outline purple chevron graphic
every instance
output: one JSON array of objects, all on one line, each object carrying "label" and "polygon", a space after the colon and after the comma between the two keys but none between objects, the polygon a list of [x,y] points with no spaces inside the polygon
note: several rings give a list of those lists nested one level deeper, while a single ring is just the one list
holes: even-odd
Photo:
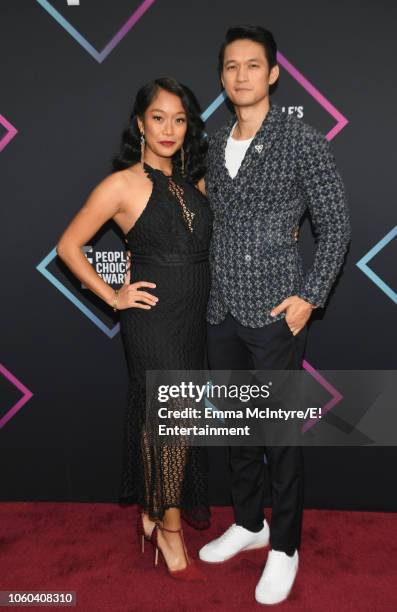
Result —
[{"label": "purple chevron graphic", "polygon": [[[336,124],[325,136],[328,141],[330,141],[348,124],[348,120],[335,107],[301,72],[299,72],[285,56],[278,52],[277,57],[278,63],[315,99],[318,104],[336,120]],[[205,122],[227,98],[224,89],[213,101],[204,112],[202,117]]]},{"label": "purple chevron graphic", "polygon": [[5,148],[18,132],[16,128],[2,115],[0,115],[0,123],[7,131],[6,133],[0,141],[0,153]]},{"label": "purple chevron graphic", "polygon": [[96,50],[93,46],[68,20],[63,17],[60,12],[56,10],[48,0],[36,0],[49,14],[56,21],[98,62],[102,63],[132,28],[136,24],[155,1],[156,0],[144,0],[132,14],[121,28],[105,46],[101,51]]},{"label": "purple chevron graphic", "polygon": [[331,103],[302,73],[298,71],[284,55],[279,52],[277,54],[278,63],[303,87],[337,122],[336,124],[326,135],[327,140],[330,141],[347,125],[348,121]]},{"label": "purple chevron graphic", "polygon": [[4,366],[0,363],[0,373],[8,380],[19,390],[22,392],[22,396],[6,413],[0,420],[0,430],[13,416],[29,401],[33,394],[24,384],[20,381]]},{"label": "purple chevron graphic", "polygon": [[[317,382],[331,394],[331,398],[322,408],[322,416],[335,407],[343,398],[340,392],[315,369],[310,363],[303,359],[302,365],[305,370],[310,373]],[[302,430],[303,434],[318,423],[318,418],[309,419],[309,420],[303,425]]]}]

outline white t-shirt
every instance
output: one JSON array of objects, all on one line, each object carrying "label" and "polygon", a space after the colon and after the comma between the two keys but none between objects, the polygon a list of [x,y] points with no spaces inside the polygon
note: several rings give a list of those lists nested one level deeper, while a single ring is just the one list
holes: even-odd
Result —
[{"label": "white t-shirt", "polygon": [[242,162],[246,152],[253,138],[245,140],[237,140],[232,137],[233,132],[236,125],[237,125],[237,120],[231,130],[228,138],[225,150],[225,164],[231,178],[234,178],[236,175]]}]

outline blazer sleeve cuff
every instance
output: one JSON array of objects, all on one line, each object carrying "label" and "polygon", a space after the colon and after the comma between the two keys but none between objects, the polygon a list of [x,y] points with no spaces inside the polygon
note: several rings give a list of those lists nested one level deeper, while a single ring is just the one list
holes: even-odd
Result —
[{"label": "blazer sleeve cuff", "polygon": [[326,296],[324,297],[319,295],[318,292],[308,289],[303,289],[302,291],[298,291],[296,295],[302,299],[309,303],[315,308],[321,307],[322,308],[325,306]]}]

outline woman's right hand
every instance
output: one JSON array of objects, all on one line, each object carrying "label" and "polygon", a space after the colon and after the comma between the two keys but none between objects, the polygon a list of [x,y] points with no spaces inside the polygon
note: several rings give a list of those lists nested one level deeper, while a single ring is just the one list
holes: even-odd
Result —
[{"label": "woman's right hand", "polygon": [[158,298],[146,291],[141,290],[142,287],[155,288],[157,284],[145,281],[138,281],[131,284],[126,283],[119,289],[117,303],[117,309],[120,310],[133,307],[134,308],[149,309],[157,304]]},{"label": "woman's right hand", "polygon": [[128,249],[127,254],[127,263],[126,272],[123,285],[118,291],[117,309],[125,309],[133,307],[145,309],[150,309],[158,302],[158,298],[147,292],[139,290],[142,287],[146,287],[155,288],[157,284],[144,281],[140,281],[130,284],[130,279],[132,260],[131,252]]}]

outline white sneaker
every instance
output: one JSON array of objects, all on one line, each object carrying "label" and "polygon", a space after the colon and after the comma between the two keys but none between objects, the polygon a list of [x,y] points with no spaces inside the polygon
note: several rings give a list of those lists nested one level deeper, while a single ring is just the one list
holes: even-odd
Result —
[{"label": "white sneaker", "polygon": [[255,598],[258,603],[265,604],[275,604],[285,600],[288,596],[293,585],[298,569],[298,553],[297,549],[292,557],[281,551],[274,550],[270,550],[264,570],[255,590]]},{"label": "white sneaker", "polygon": [[264,518],[264,525],[261,531],[256,533],[248,530],[241,526],[233,524],[226,530],[224,534],[202,547],[199,552],[199,558],[204,561],[210,563],[221,563],[231,558],[240,552],[248,550],[263,548],[267,546],[269,542],[269,526]]}]

